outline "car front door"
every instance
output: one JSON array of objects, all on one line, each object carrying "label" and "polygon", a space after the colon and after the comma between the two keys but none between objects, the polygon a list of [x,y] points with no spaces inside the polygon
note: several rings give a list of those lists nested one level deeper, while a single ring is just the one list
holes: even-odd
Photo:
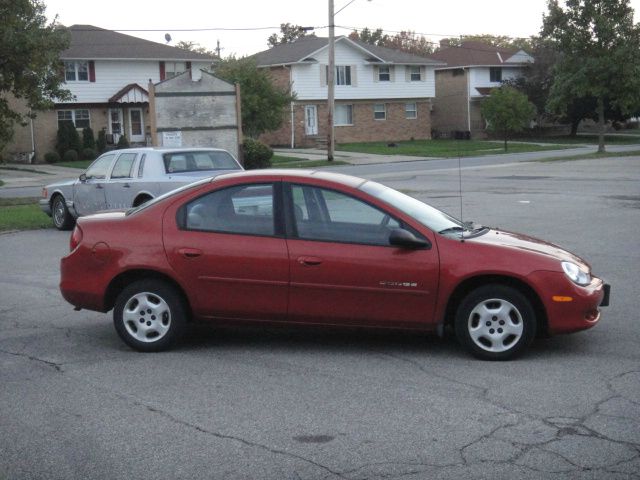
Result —
[{"label": "car front door", "polygon": [[164,240],[166,252],[171,266],[178,275],[183,285],[187,284],[194,313],[199,317],[240,318],[259,320],[285,320],[287,307],[289,264],[287,248],[279,215],[280,208],[274,208],[276,198],[280,197],[280,182],[267,182],[256,184],[244,184],[216,190],[200,196],[186,203],[177,211],[168,209],[164,219]]},{"label": "car front door", "polygon": [[109,180],[105,185],[106,204],[108,209],[121,209],[133,207],[134,198],[136,193],[136,182],[132,179],[135,161],[137,154],[128,152],[119,154],[110,175]]},{"label": "car front door", "polygon": [[100,157],[94,161],[76,183],[74,187],[74,208],[81,217],[107,208],[105,190],[106,177],[115,158],[115,154],[107,154]]},{"label": "car front door", "polygon": [[387,213],[353,196],[316,186],[293,184],[287,187],[285,196],[292,205],[292,234],[287,241],[290,257],[290,288],[289,317],[291,321],[402,327],[423,326],[433,321],[439,275],[439,263],[437,247],[432,240],[427,248],[415,249],[394,247],[389,244],[389,234],[397,228],[411,229]]}]

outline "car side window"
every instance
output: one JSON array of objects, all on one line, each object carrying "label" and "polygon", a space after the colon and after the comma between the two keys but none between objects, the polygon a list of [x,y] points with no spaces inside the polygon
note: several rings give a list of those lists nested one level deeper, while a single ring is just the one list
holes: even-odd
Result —
[{"label": "car side window", "polygon": [[91,164],[85,173],[87,179],[102,179],[106,178],[107,173],[112,162],[115,156],[113,153],[109,155],[105,155],[99,158]]},{"label": "car side window", "polygon": [[336,191],[312,186],[291,185],[295,223],[298,237],[302,239],[376,245],[389,245],[389,236],[392,230],[402,227],[397,220],[378,208],[374,207],[359,199]]},{"label": "car side window", "polygon": [[186,212],[185,229],[192,230],[270,236],[275,234],[274,217],[274,189],[272,184],[252,184],[233,187],[215,191],[194,200],[186,205]]},{"label": "car side window", "polygon": [[130,178],[132,173],[132,169],[136,158],[136,153],[123,153],[117,159],[111,174],[111,179],[118,178]]}]

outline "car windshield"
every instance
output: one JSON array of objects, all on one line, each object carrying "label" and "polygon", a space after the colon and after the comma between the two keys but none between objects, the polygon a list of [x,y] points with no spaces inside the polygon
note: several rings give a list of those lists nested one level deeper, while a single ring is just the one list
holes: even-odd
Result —
[{"label": "car windshield", "polygon": [[131,208],[126,212],[126,216],[136,213],[165,199],[176,194],[189,189],[198,187],[202,185],[211,181],[211,178],[204,178],[204,179],[196,181],[170,191],[164,194],[154,198],[146,202],[139,206]]},{"label": "car windshield", "polygon": [[174,173],[193,172],[211,170],[241,170],[241,168],[231,154],[223,150],[211,150],[209,151],[189,151],[171,152],[163,154],[163,159],[166,173]]},{"label": "car windshield", "polygon": [[417,220],[419,222],[433,231],[440,233],[460,232],[465,229],[464,225],[460,221],[441,211],[416,199],[398,191],[375,182],[367,181],[358,188],[363,191],[394,207]]}]

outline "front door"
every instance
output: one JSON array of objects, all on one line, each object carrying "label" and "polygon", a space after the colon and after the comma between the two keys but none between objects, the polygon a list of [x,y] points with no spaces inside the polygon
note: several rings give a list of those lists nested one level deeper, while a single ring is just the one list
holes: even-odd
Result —
[{"label": "front door", "polygon": [[338,324],[407,327],[426,326],[433,321],[438,284],[439,262],[436,244],[427,249],[409,249],[390,246],[388,240],[391,230],[405,226],[386,213],[356,198],[335,191],[307,185],[292,185],[290,197],[293,201],[296,235],[287,241],[290,257],[290,288],[289,317],[290,321],[309,322],[325,321]]},{"label": "front door", "polygon": [[305,105],[305,132],[307,136],[318,135],[317,116],[317,109],[316,105]]},{"label": "front door", "polygon": [[145,140],[143,118],[143,113],[141,108],[130,108],[129,111],[129,140],[132,142],[142,142]]},{"label": "front door", "polygon": [[80,216],[88,215],[107,208],[105,191],[106,179],[111,169],[115,154],[105,154],[94,161],[81,177],[74,185],[74,208]]}]

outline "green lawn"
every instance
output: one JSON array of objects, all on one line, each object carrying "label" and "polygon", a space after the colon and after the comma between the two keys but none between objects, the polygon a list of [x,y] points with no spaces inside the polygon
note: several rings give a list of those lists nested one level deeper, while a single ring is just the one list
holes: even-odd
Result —
[{"label": "green lawn", "polygon": [[322,166],[327,166],[344,165],[348,164],[347,162],[335,160],[333,162],[329,162],[326,160],[310,160],[302,158],[274,155],[271,160],[272,162],[272,168],[310,168]]},{"label": "green lawn", "polygon": [[37,203],[38,198],[11,198],[7,199],[0,199],[0,231],[19,230],[27,230],[45,228],[51,228],[53,225],[51,220],[40,208]]},{"label": "green lawn", "polygon": [[[568,136],[554,136],[534,138],[532,137],[518,139],[518,141],[542,143],[550,143],[571,145],[573,144],[584,145],[582,144],[594,145],[598,145],[598,135],[584,135],[580,134],[574,137]],[[605,135],[605,144],[619,144],[623,145],[628,144],[640,144],[640,132],[638,133],[632,133],[621,135]]]},{"label": "green lawn", "polygon": [[[375,154],[419,156],[424,157],[463,157],[505,153],[503,141],[457,140],[439,140],[420,140],[397,142],[393,142],[396,146],[389,146],[392,142],[346,143],[337,145],[336,150]],[[547,146],[508,142],[508,153],[516,153],[549,150],[569,147]]]}]

